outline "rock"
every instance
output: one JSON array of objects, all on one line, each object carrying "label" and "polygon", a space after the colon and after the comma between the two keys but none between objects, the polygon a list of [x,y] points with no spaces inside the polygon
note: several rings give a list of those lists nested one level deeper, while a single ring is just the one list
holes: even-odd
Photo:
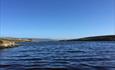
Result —
[{"label": "rock", "polygon": [[4,40],[0,40],[0,48],[7,48],[11,47],[16,46],[16,43],[13,41]]}]

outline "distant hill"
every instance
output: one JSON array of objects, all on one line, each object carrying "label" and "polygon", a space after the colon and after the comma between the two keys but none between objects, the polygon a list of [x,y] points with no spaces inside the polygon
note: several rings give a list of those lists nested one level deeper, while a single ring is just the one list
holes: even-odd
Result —
[{"label": "distant hill", "polygon": [[50,41],[55,41],[51,39],[39,38],[21,38],[9,37],[0,37],[0,40],[15,40],[13,41],[18,40],[31,40],[33,42],[37,42]]},{"label": "distant hill", "polygon": [[75,39],[63,40],[59,40],[62,41],[115,41],[115,35],[105,35],[103,36],[99,36],[87,37]]}]

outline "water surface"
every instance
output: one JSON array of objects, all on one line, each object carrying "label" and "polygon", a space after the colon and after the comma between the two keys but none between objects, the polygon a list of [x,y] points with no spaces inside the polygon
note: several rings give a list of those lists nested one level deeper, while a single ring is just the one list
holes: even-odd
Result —
[{"label": "water surface", "polygon": [[35,70],[51,70],[55,69],[60,70],[115,70],[115,41],[100,41],[94,42],[96,41],[90,42],[92,41],[88,42],[88,41],[86,42],[39,42],[21,43],[19,43],[23,45],[22,46],[13,48],[3,49],[0,50],[0,70]]}]

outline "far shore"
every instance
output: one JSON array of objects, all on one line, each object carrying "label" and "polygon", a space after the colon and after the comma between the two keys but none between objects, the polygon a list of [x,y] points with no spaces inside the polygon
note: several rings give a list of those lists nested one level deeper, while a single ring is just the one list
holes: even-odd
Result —
[{"label": "far shore", "polygon": [[81,38],[75,39],[63,40],[59,40],[62,41],[115,41],[115,35],[104,35],[102,36],[94,36]]}]

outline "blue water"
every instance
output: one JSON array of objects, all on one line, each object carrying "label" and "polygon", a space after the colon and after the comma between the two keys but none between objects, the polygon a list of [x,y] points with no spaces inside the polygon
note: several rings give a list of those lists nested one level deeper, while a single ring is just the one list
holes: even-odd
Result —
[{"label": "blue water", "polygon": [[55,70],[53,69],[58,70],[115,70],[115,41],[104,41],[98,42],[100,41],[94,42],[89,41],[91,42],[86,41],[88,42],[37,42],[23,43],[19,43],[23,45],[22,46],[11,48],[4,49],[0,49],[0,70]]}]

